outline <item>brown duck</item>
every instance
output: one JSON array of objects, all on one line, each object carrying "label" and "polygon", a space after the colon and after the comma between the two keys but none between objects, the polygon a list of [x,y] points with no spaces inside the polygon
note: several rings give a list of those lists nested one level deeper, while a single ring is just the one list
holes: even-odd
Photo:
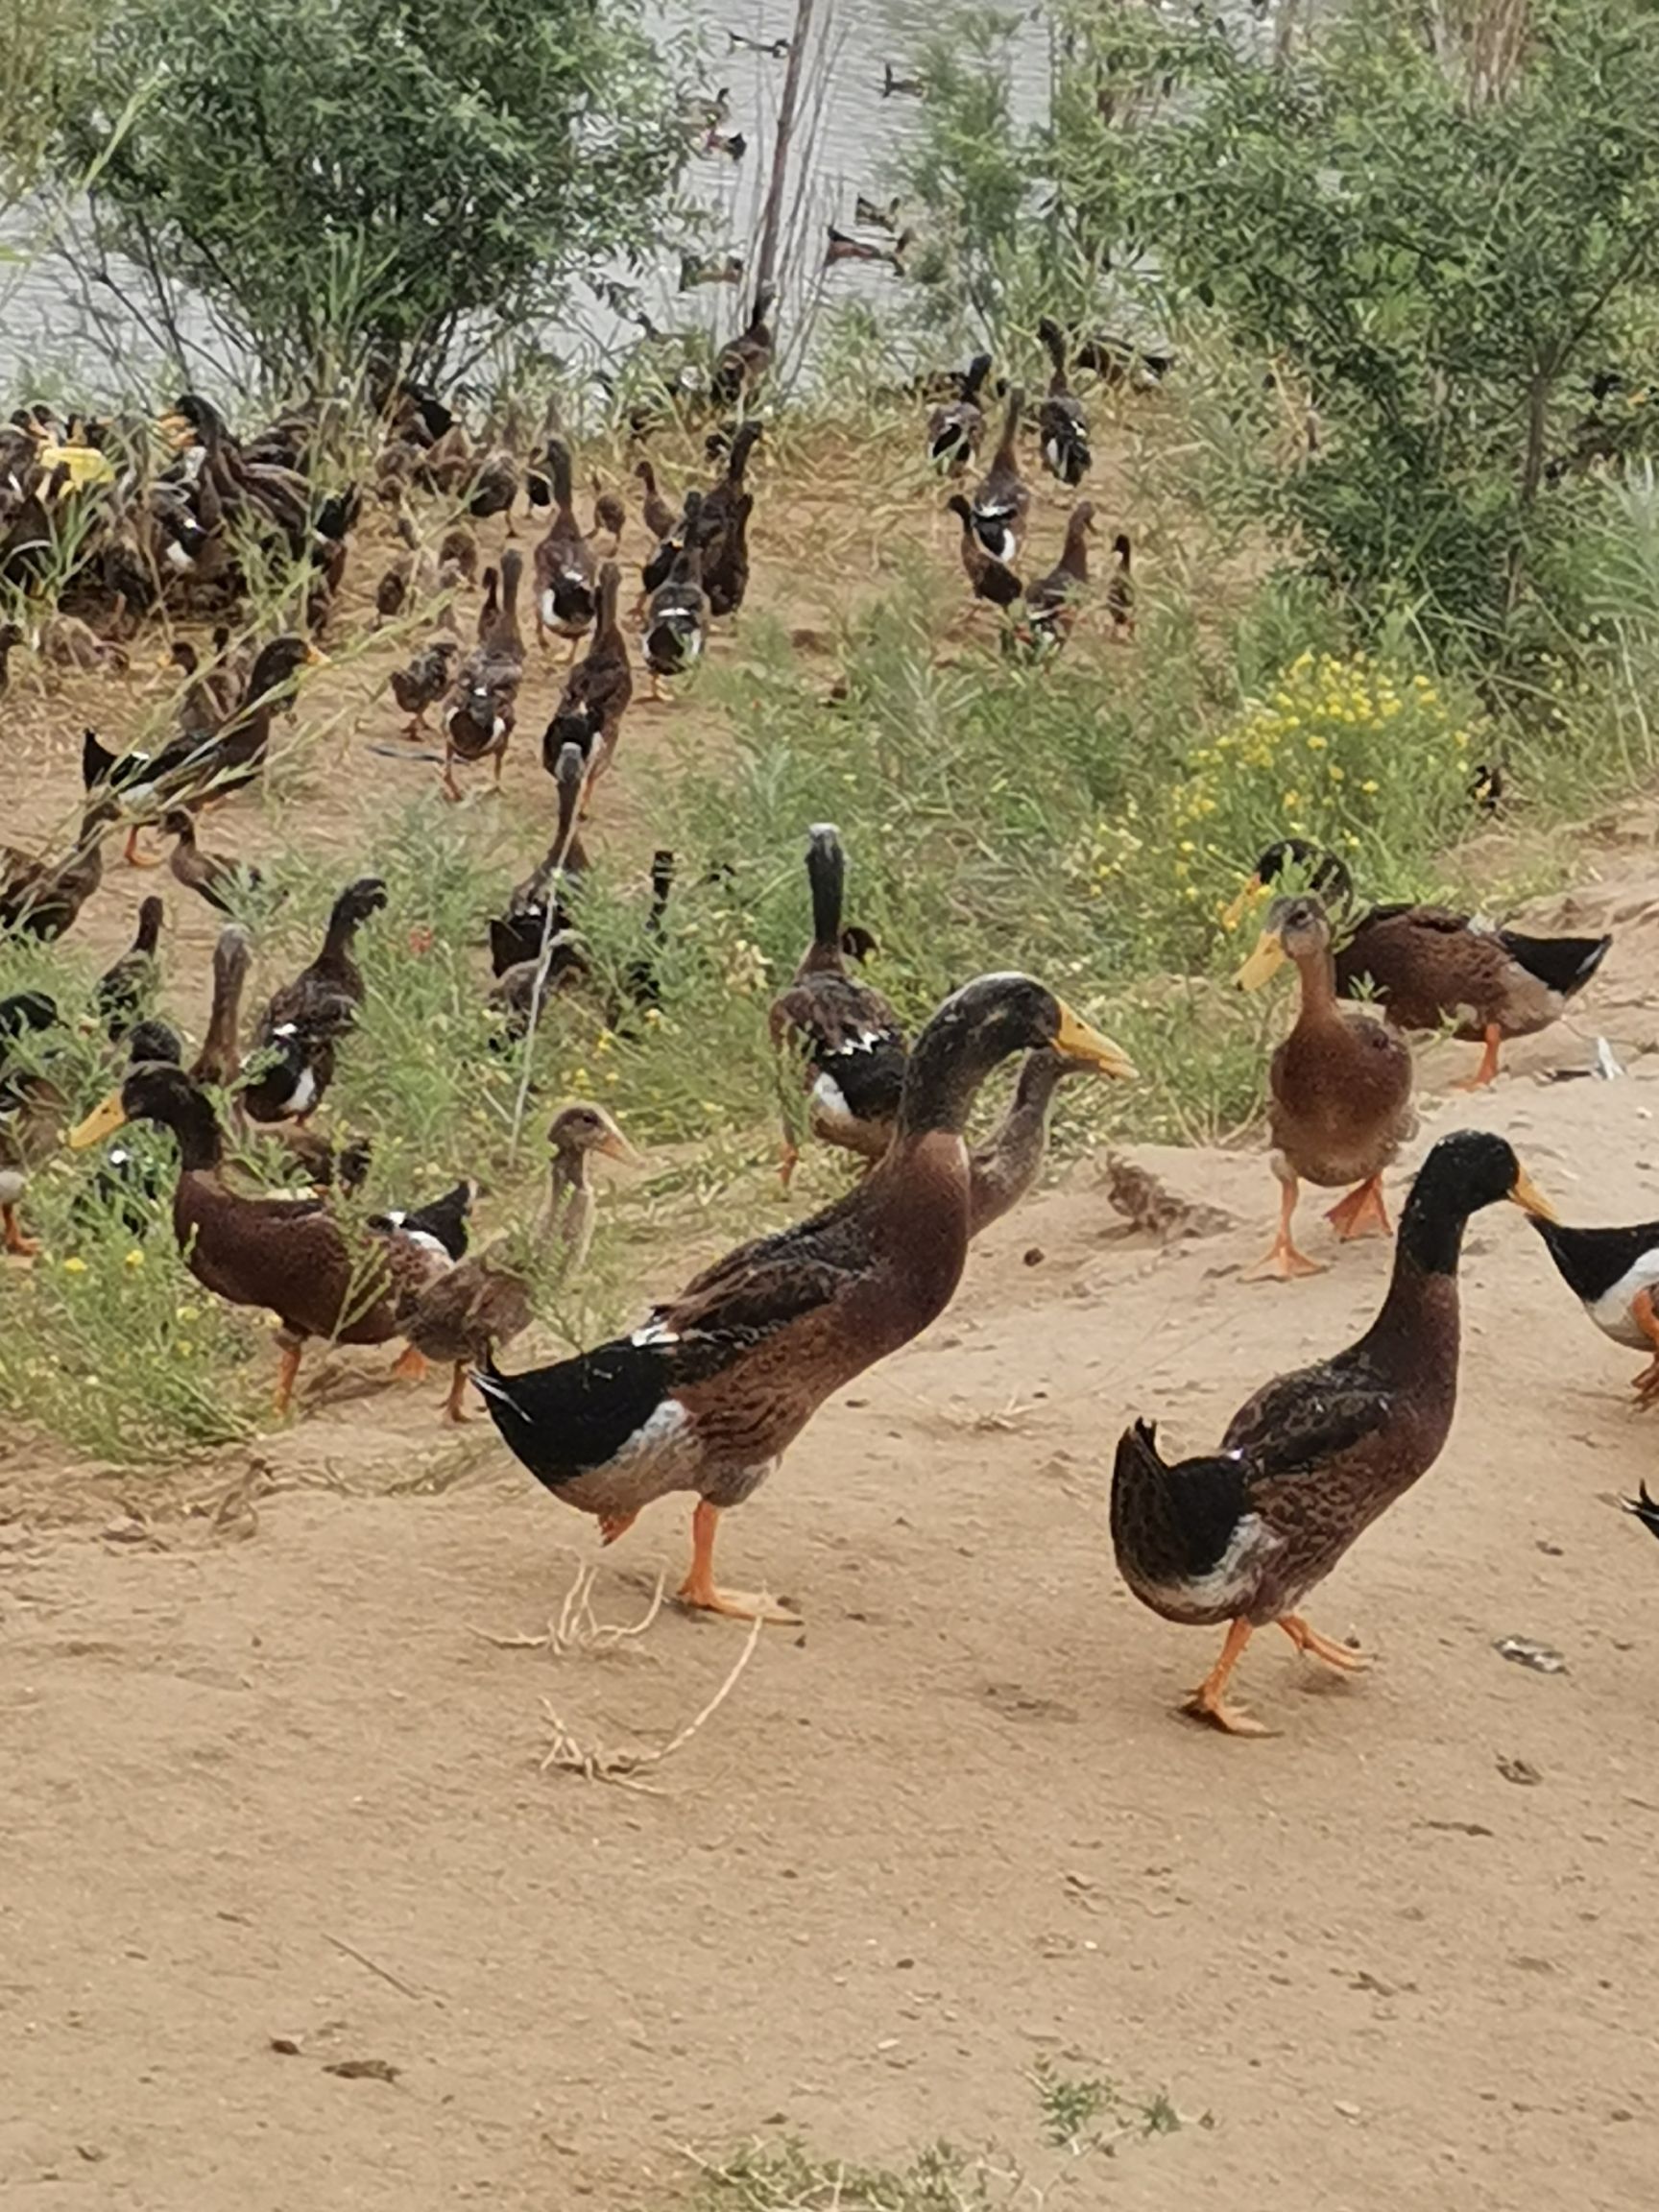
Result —
[{"label": "brown duck", "polygon": [[1291,1231],[1301,1179],[1327,1188],[1356,1186],[1328,1214],[1342,1240],[1390,1231],[1382,1197],[1382,1175],[1417,1126],[1412,1102],[1413,1068],[1408,1047],[1378,1020],[1337,1003],[1329,920],[1320,901],[1310,893],[1274,901],[1258,945],[1237,978],[1241,989],[1258,989],[1288,959],[1300,977],[1300,1009],[1295,1026],[1274,1053],[1269,1067],[1271,1164],[1283,1190],[1278,1236],[1270,1252],[1247,1278],[1286,1280],[1323,1270],[1296,1248]]},{"label": "brown duck", "polygon": [[988,975],[965,986],[939,1008],[921,1035],[908,1066],[893,1144],[857,1189],[807,1221],[741,1246],[707,1269],[631,1334],[552,1366],[509,1376],[490,1365],[477,1380],[503,1441],[553,1494],[596,1517],[607,1542],[621,1535],[649,1503],[678,1490],[694,1493],[692,1563],[679,1593],[687,1605],[745,1618],[794,1619],[770,1600],[720,1590],[712,1567],[719,1514],[753,1494],[829,1395],[924,1330],[951,1301],[968,1254],[971,1178],[963,1127],[983,1078],[1009,1054],[1051,1045],[1119,1076],[1131,1072],[1125,1058],[1040,984],[1022,975]]},{"label": "brown duck", "polygon": [[1458,1261],[1465,1227],[1473,1212],[1505,1197],[1544,1220],[1554,1217],[1504,1141],[1492,1133],[1457,1132],[1436,1142],[1417,1177],[1404,1211],[1389,1290],[1374,1323],[1355,1344],[1326,1361],[1279,1377],[1255,1394],[1231,1420],[1217,1455],[1168,1464],[1158,1454],[1155,1429],[1138,1421],[1118,1444],[1110,1517],[1117,1561],[1134,1595],[1166,1619],[1195,1625],[1229,1623],[1221,1657],[1188,1703],[1187,1710],[1235,1734],[1264,1734],[1262,1726],[1225,1702],[1226,1684],[1255,1627],[1276,1623],[1301,1650],[1347,1671],[1365,1666],[1362,1655],[1311,1630],[1298,1609],[1357,1538],[1433,1464],[1444,1445],[1455,1410],[1459,1355]]},{"label": "brown duck", "polygon": [[1568,1004],[1593,978],[1612,945],[1612,936],[1543,938],[1494,926],[1434,904],[1403,902],[1358,909],[1351,874],[1339,857],[1294,838],[1267,847],[1228,919],[1236,920],[1251,894],[1294,868],[1340,912],[1342,941],[1335,953],[1335,986],[1345,997],[1363,992],[1376,998],[1390,1022],[1404,1030],[1433,1031],[1453,1023],[1456,1036],[1484,1046],[1479,1067],[1457,1088],[1479,1089],[1496,1078],[1502,1041],[1533,1034],[1560,1018]]},{"label": "brown duck", "polygon": [[571,454],[563,441],[555,437],[547,441],[547,461],[552,489],[552,516],[545,533],[533,551],[533,574],[537,643],[544,645],[548,633],[568,640],[570,654],[594,624],[597,609],[595,586],[596,562],[574,510]]},{"label": "brown duck", "polygon": [[499,786],[503,757],[515,725],[517,701],[523,675],[525,652],[516,607],[522,572],[522,556],[517,548],[510,548],[501,563],[500,606],[483,640],[467,659],[457,675],[444,717],[445,747],[442,782],[447,797],[458,802],[462,795],[453,775],[455,760],[470,763],[492,760],[494,783]]},{"label": "brown duck", "polygon": [[453,1262],[442,1237],[407,1223],[377,1232],[349,1230],[321,1201],[258,1198],[244,1195],[226,1183],[224,1136],[206,1094],[177,1067],[154,1064],[133,1068],[119,1091],[70,1133],[75,1149],[96,1143],[129,1121],[142,1119],[169,1128],[179,1144],[180,1165],[173,1208],[175,1234],[190,1270],[204,1286],[229,1303],[276,1312],[282,1355],[276,1395],[276,1410],[287,1411],[306,1342],[315,1337],[349,1344],[375,1344],[397,1336],[420,1294]]}]

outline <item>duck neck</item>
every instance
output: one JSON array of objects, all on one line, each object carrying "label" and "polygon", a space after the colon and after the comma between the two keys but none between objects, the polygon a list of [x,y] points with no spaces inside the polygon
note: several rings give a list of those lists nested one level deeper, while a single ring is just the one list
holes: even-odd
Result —
[{"label": "duck neck", "polygon": [[1385,1364],[1394,1360],[1416,1379],[1428,1368],[1455,1375],[1459,1357],[1460,1324],[1457,1272],[1468,1214],[1446,1205],[1419,1187],[1412,1190],[1400,1224],[1393,1269],[1387,1294],[1365,1341]]},{"label": "duck neck", "polygon": [[221,1167],[224,1156],[224,1137],[209,1100],[198,1090],[192,1089],[186,1098],[181,1098],[166,1122],[179,1143],[181,1173],[208,1173]]},{"label": "duck neck", "polygon": [[961,1138],[980,1088],[990,1070],[977,1055],[963,1052],[959,1039],[930,1038],[925,1030],[908,1061],[897,1119],[894,1150],[938,1133]]},{"label": "duck neck", "polygon": [[1296,961],[1300,984],[1300,1005],[1297,1027],[1322,1026],[1339,1020],[1334,958],[1328,947]]},{"label": "duck neck", "polygon": [[813,912],[813,943],[810,957],[817,968],[842,972],[841,935],[845,875],[845,859],[838,846],[814,844],[809,851],[807,864]]},{"label": "duck neck", "polygon": [[1087,519],[1073,516],[1069,524],[1063,552],[1058,565],[1063,571],[1080,583],[1088,581]]}]

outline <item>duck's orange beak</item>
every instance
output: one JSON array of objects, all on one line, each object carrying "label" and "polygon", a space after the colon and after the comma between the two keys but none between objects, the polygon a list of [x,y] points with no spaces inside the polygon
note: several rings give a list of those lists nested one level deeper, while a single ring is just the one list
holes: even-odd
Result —
[{"label": "duck's orange beak", "polygon": [[1277,931],[1263,929],[1256,947],[1236,976],[1237,988],[1251,993],[1266,984],[1285,963],[1287,957],[1282,938]]},{"label": "duck's orange beak", "polygon": [[1560,1218],[1554,1208],[1543,1195],[1524,1169],[1520,1169],[1507,1195],[1510,1200],[1533,1217],[1554,1223]]}]

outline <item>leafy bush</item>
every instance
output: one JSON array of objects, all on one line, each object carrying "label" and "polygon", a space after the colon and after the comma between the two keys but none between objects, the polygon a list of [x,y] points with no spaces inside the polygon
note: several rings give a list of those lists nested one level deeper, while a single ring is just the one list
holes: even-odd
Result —
[{"label": "leafy bush", "polygon": [[160,320],[174,329],[178,285],[202,294],[283,396],[364,373],[438,375],[465,340],[474,347],[557,308],[580,275],[659,252],[687,144],[664,60],[645,36],[633,0],[547,0],[534,9],[494,11],[441,0],[114,0],[93,36],[57,151],[65,176],[78,180],[105,150],[109,122],[138,84],[148,93],[97,177],[92,204],[101,237],[146,273]]}]

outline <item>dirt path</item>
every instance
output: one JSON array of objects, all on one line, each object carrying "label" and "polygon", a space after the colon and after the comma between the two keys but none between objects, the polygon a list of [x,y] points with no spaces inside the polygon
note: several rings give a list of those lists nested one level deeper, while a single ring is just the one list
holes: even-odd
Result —
[{"label": "dirt path", "polygon": [[[1147,1154],[1180,1191],[1226,1209],[1236,1226],[1167,1251],[1121,1236],[1093,1168],[1001,1227],[943,1324],[825,1411],[776,1481],[730,1527],[727,1572],[796,1596],[808,1627],[767,1635],[727,1703],[644,1795],[539,1770],[549,1699],[584,1742],[658,1743],[699,1709],[733,1662],[743,1631],[663,1613],[644,1638],[609,1657],[497,1647],[474,1632],[539,1633],[592,1545],[588,1530],[483,1448],[483,1479],[438,1497],[352,1495],[431,1415],[386,1393],[308,1421],[272,1461],[348,1487],[279,1492],[217,1534],[191,1521],[157,1527],[153,1547],[32,1518],[21,1467],[0,1548],[0,1755],[8,1780],[0,1954],[10,2029],[0,2117],[0,2202],[34,2203],[33,2182],[122,2212],[662,2204],[684,2172],[676,2151],[782,2121],[840,2156],[895,2152],[931,2137],[1030,2142],[1033,2063],[1046,2055],[1214,2117],[1104,2166],[1087,2204],[1636,2212],[1659,2170],[1652,1874],[1659,1846],[1653,1667],[1659,1549],[1610,1502],[1652,1470],[1655,1433],[1621,1399],[1632,1362],[1590,1331],[1511,1209],[1481,1217],[1469,1240],[1466,1393],[1442,1466],[1365,1539],[1312,1608],[1328,1632],[1358,1631],[1380,1663],[1362,1682],[1334,1681],[1266,1640],[1246,1658],[1244,1691],[1278,1737],[1231,1743],[1171,1716],[1212,1640],[1154,1622],[1115,1583],[1103,1523],[1105,1470],[1126,1416],[1158,1413],[1174,1447],[1202,1445],[1262,1375],[1348,1336],[1376,1304],[1387,1256],[1363,1246],[1308,1286],[1241,1287],[1272,1206],[1259,1158]],[[1659,1062],[1621,1084],[1504,1082],[1488,1099],[1435,1114],[1505,1128],[1570,1215],[1659,1213]],[[659,1571],[679,1572],[684,1516],[664,1506],[598,1565],[600,1616],[637,1618]],[[1519,1633],[1565,1655],[1553,1676],[1504,1662],[1494,1640]],[[363,2057],[400,2069],[394,2085],[323,2071]]]}]

